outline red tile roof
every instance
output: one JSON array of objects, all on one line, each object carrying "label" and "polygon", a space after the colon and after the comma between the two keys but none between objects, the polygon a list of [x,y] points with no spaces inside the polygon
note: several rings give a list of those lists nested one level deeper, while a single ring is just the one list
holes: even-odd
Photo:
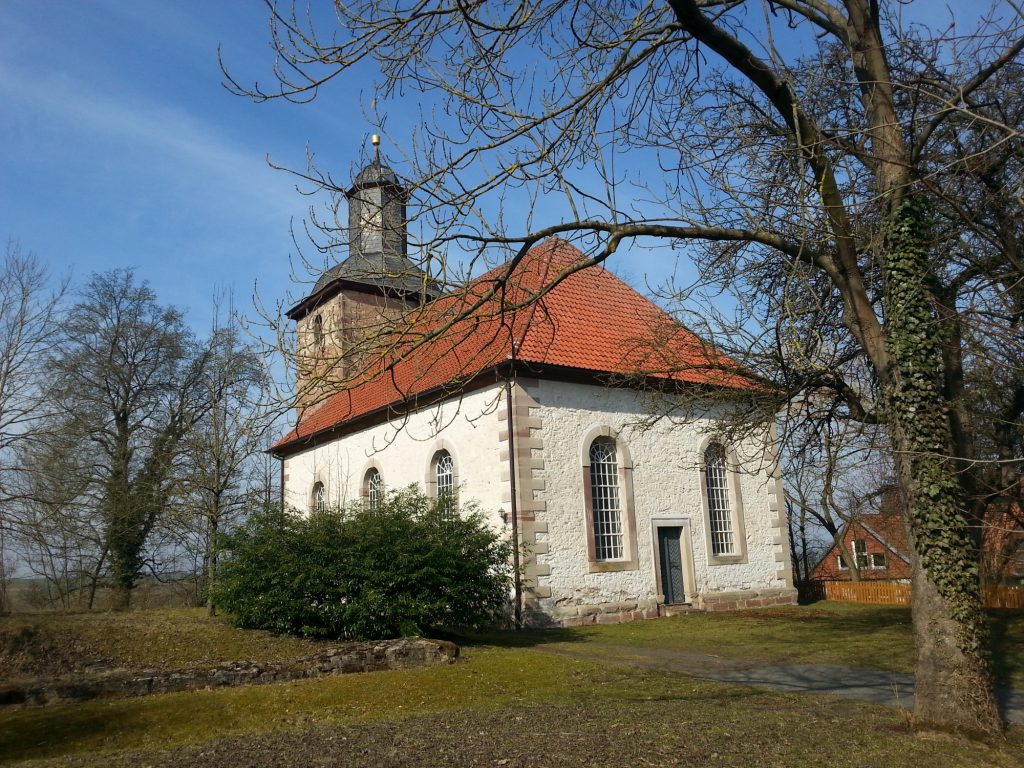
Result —
[{"label": "red tile roof", "polygon": [[[682,382],[738,388],[758,387],[734,362],[719,354],[642,295],[600,266],[589,266],[586,257],[572,245],[555,237],[531,249],[517,265],[505,264],[472,281],[464,291],[441,298],[408,314],[401,338],[390,339],[391,362],[382,360],[375,373],[327,398],[322,404],[303,413],[296,428],[272,448],[277,451],[322,431],[388,407],[408,403],[415,396],[448,388],[455,392],[471,377],[508,361],[630,377],[645,376]],[[393,350],[408,350],[403,356]]]}]

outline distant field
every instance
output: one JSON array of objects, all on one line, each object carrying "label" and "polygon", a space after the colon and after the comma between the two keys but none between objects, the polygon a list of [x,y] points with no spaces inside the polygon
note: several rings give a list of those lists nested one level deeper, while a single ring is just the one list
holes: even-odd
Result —
[{"label": "distant field", "polygon": [[[58,596],[48,590],[45,580],[38,578],[14,578],[7,583],[7,597],[13,612],[45,612],[57,610],[85,610],[89,598],[85,591],[76,592],[66,597],[66,606],[61,603]],[[139,609],[158,609],[184,607],[197,604],[197,586],[194,578],[173,579],[161,581],[151,578],[144,578],[139,580],[132,596],[133,607]],[[109,589],[99,588],[94,597],[94,609],[102,611],[109,608],[111,600]]]},{"label": "distant field", "polygon": [[[799,694],[778,694],[696,680],[680,673],[625,667],[600,661],[601,646],[616,645],[774,659],[852,664],[869,658],[884,668],[905,669],[912,663],[908,614],[899,609],[833,604],[730,614],[692,615],[625,625],[536,633],[504,634],[473,640],[456,666],[347,676],[295,683],[28,709],[0,709],[0,762],[27,760],[29,766],[242,765],[534,766],[703,765],[726,766],[929,766],[1022,766],[1024,729],[1012,728],[1005,741],[973,742],[947,735],[910,733],[906,714],[888,708]],[[37,635],[71,638],[107,664],[132,667],[189,665],[242,657],[269,661],[305,652],[316,644],[233,629],[220,620],[208,620],[198,611],[143,611],[125,614],[46,615]],[[1003,643],[1017,646],[1000,663],[1019,675],[1022,618],[997,618]],[[599,657],[590,661],[544,654],[540,645],[574,643]],[[0,619],[0,631],[9,633],[39,616]]]}]

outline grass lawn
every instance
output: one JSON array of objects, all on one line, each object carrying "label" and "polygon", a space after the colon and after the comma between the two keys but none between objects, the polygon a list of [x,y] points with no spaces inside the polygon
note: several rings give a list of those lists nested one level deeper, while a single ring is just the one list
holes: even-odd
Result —
[{"label": "grass lawn", "polygon": [[29,675],[54,676],[96,668],[151,669],[177,669],[210,665],[221,661],[246,660],[261,662],[281,661],[312,652],[325,644],[265,632],[236,630],[222,618],[208,619],[202,609],[167,609],[111,613],[54,613],[20,614],[0,618],[0,679]]},{"label": "grass lawn", "polygon": [[[482,638],[482,642],[527,645],[535,643],[571,643],[584,645],[588,651],[599,655],[601,646],[630,646],[761,660],[768,663],[807,664],[835,664],[913,673],[915,658],[909,608],[822,601],[811,605],[781,607],[725,613],[695,613],[658,620],[548,631],[490,635]],[[1024,688],[1024,615],[1002,612],[991,615],[994,665],[1000,682]]]},{"label": "grass lawn", "polygon": [[[0,762],[29,761],[26,765],[153,766],[333,765],[568,766],[628,765],[805,766],[1024,766],[1024,728],[1011,728],[1005,740],[974,742],[946,735],[910,733],[905,714],[888,708],[799,694],[781,694],[700,681],[681,674],[554,656],[532,646],[547,642],[570,642],[599,651],[602,646],[634,645],[699,653],[757,654],[760,659],[851,664],[871,658],[872,665],[904,670],[911,663],[908,615],[902,610],[834,604],[736,614],[692,615],[657,621],[559,632],[504,635],[470,645],[457,665],[427,669],[354,675],[286,684],[21,709],[0,709]],[[110,659],[220,659],[240,649],[268,660],[311,644],[234,630],[193,613],[144,613],[72,617],[71,625],[103,645]],[[130,633],[132,623],[161,628],[148,642],[137,637],[118,639],[101,628],[107,619]],[[1024,617],[1004,621],[1003,634],[1019,646],[1011,655],[1018,666]],[[159,652],[137,646],[161,645]],[[53,616],[51,631],[63,620]]]}]

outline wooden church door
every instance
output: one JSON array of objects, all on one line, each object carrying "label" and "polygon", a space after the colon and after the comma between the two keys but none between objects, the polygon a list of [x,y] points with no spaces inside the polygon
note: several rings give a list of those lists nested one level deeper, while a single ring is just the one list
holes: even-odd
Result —
[{"label": "wooden church door", "polygon": [[681,549],[682,527],[657,527],[658,538],[662,593],[667,604],[680,603],[685,602],[682,553]]}]

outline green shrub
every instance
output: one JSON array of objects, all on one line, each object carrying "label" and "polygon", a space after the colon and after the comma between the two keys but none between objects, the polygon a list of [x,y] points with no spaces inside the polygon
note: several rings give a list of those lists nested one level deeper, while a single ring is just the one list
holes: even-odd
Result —
[{"label": "green shrub", "polygon": [[312,637],[374,639],[425,633],[434,628],[479,628],[501,622],[507,611],[511,584],[510,543],[490,528],[475,507],[463,508],[461,515],[448,512],[450,504],[433,502],[418,491],[412,489],[389,495],[378,508],[358,507],[303,516],[279,511],[255,515],[244,528],[226,537],[216,601],[233,615],[238,625]]}]

